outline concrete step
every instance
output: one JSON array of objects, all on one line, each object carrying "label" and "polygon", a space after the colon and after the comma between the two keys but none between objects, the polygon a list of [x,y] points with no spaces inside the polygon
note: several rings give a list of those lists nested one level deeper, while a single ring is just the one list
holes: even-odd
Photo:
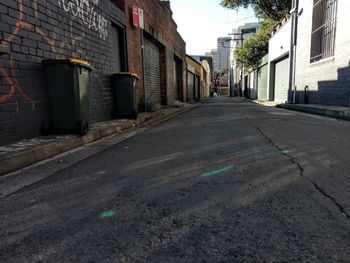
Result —
[{"label": "concrete step", "polygon": [[312,104],[281,104],[277,105],[277,107],[285,109],[294,110],[307,113],[313,114],[334,118],[346,120],[350,120],[350,107],[330,106],[326,105]]}]

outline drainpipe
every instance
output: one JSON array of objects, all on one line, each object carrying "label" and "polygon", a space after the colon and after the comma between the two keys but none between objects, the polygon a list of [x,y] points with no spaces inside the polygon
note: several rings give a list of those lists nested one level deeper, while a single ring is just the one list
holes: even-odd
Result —
[{"label": "drainpipe", "polygon": [[147,107],[146,102],[147,104],[146,93],[146,86],[145,73],[144,56],[144,36],[143,29],[140,28],[141,47],[141,52],[142,68],[143,84],[144,102],[144,111],[147,112]]},{"label": "drainpipe", "polygon": [[289,79],[289,102],[296,103],[296,88],[295,83],[296,65],[296,61],[297,39],[297,34],[298,18],[299,0],[293,0],[292,3],[292,8],[290,12],[291,16],[291,33],[290,54],[290,67],[289,74],[290,78]]}]

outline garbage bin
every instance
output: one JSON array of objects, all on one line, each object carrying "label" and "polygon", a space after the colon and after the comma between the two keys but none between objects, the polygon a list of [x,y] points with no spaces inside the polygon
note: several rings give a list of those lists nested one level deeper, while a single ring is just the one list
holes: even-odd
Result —
[{"label": "garbage bin", "polygon": [[112,116],[116,118],[126,118],[137,119],[136,91],[136,83],[138,79],[139,79],[137,75],[129,72],[119,72],[121,73],[116,73],[112,75],[112,93],[114,104],[113,113],[112,111]]},{"label": "garbage bin", "polygon": [[87,133],[89,129],[89,96],[88,87],[89,73],[93,70],[90,64],[85,61],[74,59],[56,59],[52,60],[43,60],[42,63],[45,67],[49,94],[50,116],[50,120],[43,121],[43,130],[44,134],[48,134],[52,132],[65,133],[79,133],[83,135]]}]

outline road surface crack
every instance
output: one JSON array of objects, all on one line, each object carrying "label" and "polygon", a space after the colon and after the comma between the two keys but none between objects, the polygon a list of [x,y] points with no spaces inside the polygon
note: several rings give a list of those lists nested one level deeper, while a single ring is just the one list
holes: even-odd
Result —
[{"label": "road surface crack", "polygon": [[298,167],[300,176],[304,178],[311,183],[316,190],[322,195],[332,202],[345,217],[349,220],[350,220],[350,214],[347,213],[342,205],[333,197],[328,194],[314,181],[307,177],[304,173],[304,169],[298,161],[291,155],[285,151],[279,146],[269,137],[258,127],[256,125],[255,127],[264,138],[269,141],[269,143],[282,153],[284,156],[288,157],[288,158],[291,162],[292,163]]}]

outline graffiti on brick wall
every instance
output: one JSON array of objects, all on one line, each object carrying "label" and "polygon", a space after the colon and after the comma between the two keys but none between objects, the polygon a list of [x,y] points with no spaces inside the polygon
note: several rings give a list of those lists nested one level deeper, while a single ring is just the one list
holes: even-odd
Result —
[{"label": "graffiti on brick wall", "polygon": [[[6,69],[1,60],[0,61],[0,76],[2,76],[9,88],[6,92],[1,92],[0,99],[0,103],[8,102],[15,93],[17,89],[18,93],[25,102],[29,102],[33,104],[33,109],[36,104],[41,103],[46,100],[38,100],[31,97],[22,87],[17,78],[15,71],[15,63],[10,53],[7,63],[8,67]],[[23,21],[24,20],[23,5],[23,0],[19,0],[19,16],[14,28],[11,34],[10,34],[0,42],[0,46],[5,46],[10,44],[16,37],[19,32],[20,32],[21,28],[31,28],[35,27]]]},{"label": "graffiti on brick wall", "polygon": [[16,88],[24,101],[29,102],[33,104],[33,107],[37,104],[44,102],[46,100],[36,100],[34,99],[23,89],[18,80],[14,69],[14,62],[12,57],[10,55],[9,62],[9,67],[8,71],[4,68],[1,62],[0,63],[0,75],[2,75],[9,86],[9,90],[8,91],[5,95],[1,96],[0,97],[0,103],[2,103],[6,102],[14,95],[15,91]]},{"label": "graffiti on brick wall", "polygon": [[[51,48],[49,52],[54,53],[56,58],[65,58],[64,50],[71,50],[71,57],[82,57],[85,55],[83,50],[79,47],[78,43],[86,37],[86,33],[82,31],[79,35],[76,34],[74,28],[77,23],[84,25],[94,23],[87,19],[85,13],[87,9],[77,9],[76,6],[81,3],[86,6],[86,5],[90,6],[89,0],[63,1],[58,1],[65,4],[65,12],[67,8],[73,8],[68,10],[72,13],[69,23],[69,36],[67,41],[63,40],[59,41],[57,35],[59,31],[59,25],[50,32],[39,26],[28,22],[24,13],[24,0],[18,0],[18,11],[19,15],[11,33],[4,35],[4,39],[0,41],[0,46],[10,46],[12,42],[16,42],[15,39],[20,37],[19,34],[21,30],[32,32],[42,37],[44,42]],[[36,104],[42,103],[46,101],[45,99],[36,99],[29,95],[22,86],[15,71],[17,61],[14,60],[10,51],[10,54],[6,56],[0,57],[0,76],[3,77],[5,85],[9,87],[7,88],[0,87],[0,103],[7,103],[16,93],[19,94],[23,101],[26,102],[32,103],[34,108]],[[39,20],[39,6],[38,1],[46,6],[46,14],[52,24],[58,24],[52,17],[50,6],[53,0],[34,0],[30,2],[33,9],[35,18]],[[98,16],[92,7],[89,12],[94,14],[93,17],[95,17],[97,22],[96,27],[101,29],[100,33],[102,38],[107,37],[106,22],[103,18]],[[99,3],[99,0],[93,0],[91,1],[96,7]],[[75,6],[69,4],[69,2],[75,2]],[[103,21],[103,23],[99,24],[99,19]]]},{"label": "graffiti on brick wall", "polygon": [[99,0],[90,1],[94,3],[92,5],[89,0],[58,0],[59,5],[65,12],[73,14],[73,16],[77,17],[82,20],[83,23],[90,29],[96,30],[98,32],[101,39],[106,40],[108,33],[108,23],[106,19],[102,15],[97,13],[96,8],[95,10],[94,5],[98,5]]}]

